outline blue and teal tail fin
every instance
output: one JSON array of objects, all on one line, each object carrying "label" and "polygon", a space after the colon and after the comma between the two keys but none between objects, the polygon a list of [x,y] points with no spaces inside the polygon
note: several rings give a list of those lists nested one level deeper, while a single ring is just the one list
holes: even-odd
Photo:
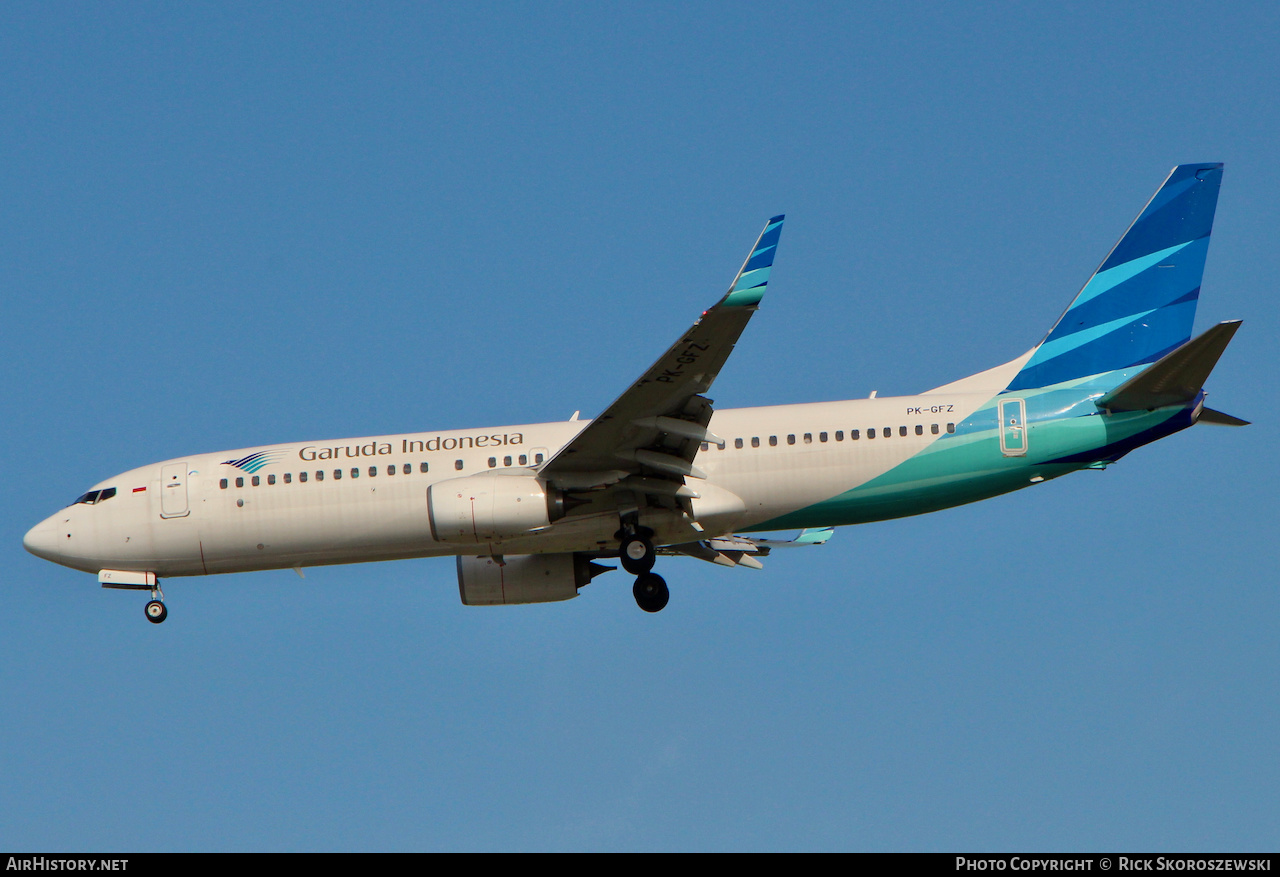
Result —
[{"label": "blue and teal tail fin", "polygon": [[1134,368],[1157,360],[1190,340],[1222,174],[1222,163],[1176,166],[1165,181],[1007,388],[1012,391],[1048,386],[1088,376]]}]

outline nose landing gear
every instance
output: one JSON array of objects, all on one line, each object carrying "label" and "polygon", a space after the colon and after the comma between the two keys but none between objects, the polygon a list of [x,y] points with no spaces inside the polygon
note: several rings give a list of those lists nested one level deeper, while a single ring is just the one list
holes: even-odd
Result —
[{"label": "nose landing gear", "polygon": [[163,593],[157,580],[152,590],[152,599],[145,605],[144,612],[149,622],[156,624],[162,623],[167,617],[167,609],[163,601]]}]

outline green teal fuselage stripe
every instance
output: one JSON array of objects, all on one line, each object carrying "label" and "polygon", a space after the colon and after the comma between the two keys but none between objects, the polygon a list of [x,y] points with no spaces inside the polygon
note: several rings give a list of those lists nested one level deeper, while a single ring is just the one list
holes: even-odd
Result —
[{"label": "green teal fuselage stripe", "polygon": [[[1026,398],[1021,394],[996,398],[965,421],[954,435],[945,435],[924,450],[877,477],[823,501],[745,529],[755,531],[850,525],[922,514],[981,500],[1032,485],[1032,479],[1049,480],[1128,452],[1127,442],[1147,443],[1191,424],[1183,408],[1109,415],[1096,412],[1071,416],[1033,416],[1033,398],[1028,398],[1027,455],[1007,457],[1001,450],[995,411],[999,398]],[[1107,450],[1115,445],[1123,448],[1116,453]]]}]

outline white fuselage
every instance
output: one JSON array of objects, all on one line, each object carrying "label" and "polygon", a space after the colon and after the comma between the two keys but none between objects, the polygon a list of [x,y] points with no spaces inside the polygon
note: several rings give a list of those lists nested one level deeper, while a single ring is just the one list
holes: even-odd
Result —
[{"label": "white fuselage", "polygon": [[[194,455],[134,469],[100,483],[95,489],[115,488],[115,495],[96,504],[74,504],[33,528],[25,542],[34,553],[90,573],[104,569],[148,571],[160,576],[182,576],[442,555],[529,554],[616,549],[617,510],[572,514],[535,533],[494,542],[435,541],[428,521],[427,489],[436,482],[498,470],[521,470],[528,475],[587,425],[583,420],[496,428],[320,441]],[[733,495],[745,506],[699,530],[686,514],[646,512],[640,522],[654,530],[657,545],[697,540],[766,522],[853,488],[889,470],[948,434],[948,430],[990,399],[990,393],[937,392],[931,395],[723,410],[716,412],[708,428],[726,441],[723,449],[711,443],[698,453],[695,463],[708,477],[687,482],[709,496]]]}]

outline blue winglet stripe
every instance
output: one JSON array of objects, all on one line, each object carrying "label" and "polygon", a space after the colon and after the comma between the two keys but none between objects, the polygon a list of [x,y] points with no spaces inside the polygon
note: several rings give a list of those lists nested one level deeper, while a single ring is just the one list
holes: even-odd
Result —
[{"label": "blue winglet stripe", "polygon": [[781,229],[785,216],[781,215],[770,218],[727,294],[721,302],[723,306],[736,307],[753,306],[760,301],[767,285],[780,237]]}]

